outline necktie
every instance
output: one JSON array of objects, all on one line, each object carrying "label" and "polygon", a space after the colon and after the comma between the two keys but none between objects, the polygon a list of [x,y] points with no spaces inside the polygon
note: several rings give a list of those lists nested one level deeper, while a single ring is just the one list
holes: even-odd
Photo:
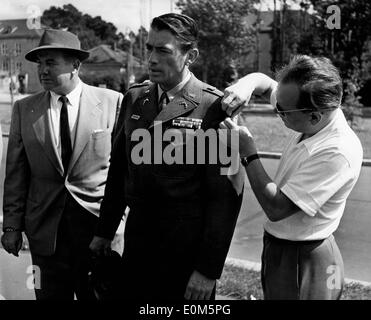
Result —
[{"label": "necktie", "polygon": [[58,99],[62,102],[62,106],[60,116],[60,127],[61,149],[61,154],[64,171],[65,175],[66,175],[69,163],[72,153],[72,148],[70,132],[68,117],[68,113],[67,106],[68,99],[66,96],[62,96]]},{"label": "necktie", "polygon": [[159,110],[161,111],[170,101],[168,96],[166,92],[164,91],[161,95],[159,102]]}]

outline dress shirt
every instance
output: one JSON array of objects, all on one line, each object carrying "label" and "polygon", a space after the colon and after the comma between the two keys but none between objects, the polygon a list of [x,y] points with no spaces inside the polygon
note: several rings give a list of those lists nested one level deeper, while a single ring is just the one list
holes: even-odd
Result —
[{"label": "dress shirt", "polygon": [[[74,130],[77,120],[81,95],[82,91],[82,83],[80,79],[77,85],[70,93],[66,95],[68,101],[67,105],[69,125],[71,134],[71,142],[73,148],[74,142]],[[60,115],[62,106],[62,102],[58,99],[62,96],[52,91],[50,91],[51,96],[50,101],[50,115],[52,126],[54,141],[59,151],[60,149]]]},{"label": "dress shirt", "polygon": [[[167,91],[166,92],[170,102],[172,101],[177,93],[183,89],[183,88],[190,79],[191,77],[191,72],[188,72],[188,73],[184,79],[178,84],[173,88]],[[159,101],[162,94],[164,91],[160,86],[159,84],[158,87],[158,97]]]}]

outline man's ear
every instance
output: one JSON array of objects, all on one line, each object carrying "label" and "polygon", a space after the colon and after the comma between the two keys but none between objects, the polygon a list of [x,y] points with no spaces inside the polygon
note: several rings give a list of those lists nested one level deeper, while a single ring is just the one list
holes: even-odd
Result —
[{"label": "man's ear", "polygon": [[72,72],[78,72],[81,65],[81,64],[80,60],[76,59],[73,61],[73,65],[74,71]]},{"label": "man's ear", "polygon": [[311,115],[310,121],[312,125],[315,125],[320,122],[322,117],[320,113],[321,112],[312,112]]},{"label": "man's ear", "polygon": [[198,57],[199,55],[199,50],[196,48],[192,48],[194,49],[190,49],[187,54],[187,58],[186,63],[188,66],[194,63]]}]

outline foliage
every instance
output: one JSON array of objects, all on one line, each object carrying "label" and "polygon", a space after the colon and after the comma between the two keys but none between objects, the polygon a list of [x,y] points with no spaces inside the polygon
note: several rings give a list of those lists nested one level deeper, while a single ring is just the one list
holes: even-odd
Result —
[{"label": "foliage", "polygon": [[243,58],[254,48],[255,26],[248,25],[247,16],[255,11],[253,4],[258,1],[232,0],[228,1],[222,0],[178,0],[177,5],[181,12],[193,18],[197,22],[199,29],[199,44],[200,56],[197,62],[192,69],[195,73],[201,74],[202,79],[207,82],[220,88],[223,87],[223,75],[229,66],[235,64],[238,69],[245,67],[243,64]]},{"label": "foliage", "polygon": [[362,129],[362,105],[360,102],[360,97],[356,94],[360,91],[362,81],[360,75],[361,71],[356,56],[351,59],[352,66],[344,79],[344,97],[342,105],[344,113],[347,119],[350,126],[354,128]]},{"label": "foliage", "polygon": [[[299,38],[298,53],[314,55],[321,55],[329,57],[339,69],[344,82],[344,97],[343,104],[345,113],[349,121],[353,127],[360,125],[359,117],[362,112],[359,93],[364,83],[370,76],[370,60],[371,56],[369,43],[371,31],[371,2],[367,0],[354,1],[350,0],[296,0],[295,2],[300,4],[303,11],[309,13],[309,7],[313,5],[314,13],[311,13],[310,28],[302,31]],[[327,13],[327,10],[330,5],[337,5],[340,9],[340,29],[332,28],[331,30],[328,26],[328,19],[334,12]]]},{"label": "foliage", "polygon": [[117,48],[121,49],[126,52],[130,52],[132,44],[132,51],[134,56],[139,58],[141,61],[145,61],[145,43],[149,32],[143,27],[140,28],[136,34],[132,31],[128,34],[124,35],[121,31],[117,33],[117,29],[112,23],[104,21],[100,16],[93,17],[87,14],[81,12],[71,4],[67,4],[60,7],[51,6],[48,10],[45,10],[41,18],[43,24],[52,28],[61,29],[65,28],[73,33],[77,34],[81,42],[82,48],[87,50],[101,44],[117,45]]},{"label": "foliage", "polygon": [[118,35],[116,34],[117,28],[112,23],[104,21],[100,16],[93,17],[87,14],[81,12],[71,4],[61,6],[63,8],[52,6],[43,12],[41,19],[42,23],[47,26],[58,29],[65,28],[79,36],[82,48],[86,50],[103,43],[107,44],[111,44],[118,40]]}]

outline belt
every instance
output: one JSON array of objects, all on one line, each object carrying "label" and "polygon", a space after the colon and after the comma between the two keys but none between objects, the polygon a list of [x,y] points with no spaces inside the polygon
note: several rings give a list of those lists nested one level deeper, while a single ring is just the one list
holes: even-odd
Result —
[{"label": "belt", "polygon": [[287,245],[310,245],[319,244],[328,238],[333,237],[331,234],[329,237],[323,239],[313,240],[294,240],[296,241],[278,238],[272,235],[266,231],[264,231],[264,238],[269,240],[270,241],[278,244]]}]

